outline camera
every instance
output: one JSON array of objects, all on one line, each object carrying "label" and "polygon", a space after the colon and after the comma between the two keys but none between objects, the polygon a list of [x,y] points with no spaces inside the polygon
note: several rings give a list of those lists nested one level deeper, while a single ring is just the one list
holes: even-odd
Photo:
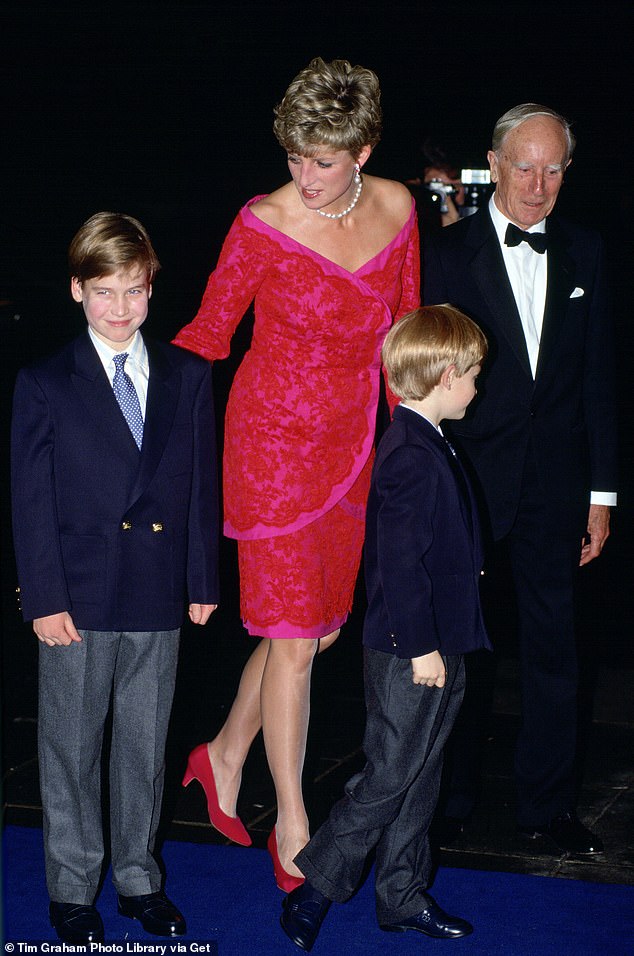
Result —
[{"label": "camera", "polygon": [[442,214],[448,212],[446,197],[448,196],[452,197],[456,195],[458,191],[456,187],[449,183],[446,183],[439,179],[433,179],[428,182],[424,183],[424,188],[432,193],[432,201],[436,203],[440,203],[439,210]]},{"label": "camera", "polygon": [[486,169],[462,169],[461,174],[461,180],[464,185],[465,196],[463,206],[461,210],[461,216],[464,217],[474,213],[487,202],[490,195],[493,190],[490,175],[490,170]]}]

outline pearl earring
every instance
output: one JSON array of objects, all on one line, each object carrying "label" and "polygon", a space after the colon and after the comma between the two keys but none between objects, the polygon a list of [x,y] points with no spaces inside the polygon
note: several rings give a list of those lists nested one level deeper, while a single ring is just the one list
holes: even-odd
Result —
[{"label": "pearl earring", "polygon": [[334,220],[341,219],[350,213],[355,207],[359,200],[363,186],[363,181],[360,174],[360,166],[357,162],[354,168],[353,181],[355,184],[355,194],[350,204],[342,212],[334,214],[325,212],[320,209],[315,210],[320,216]]}]

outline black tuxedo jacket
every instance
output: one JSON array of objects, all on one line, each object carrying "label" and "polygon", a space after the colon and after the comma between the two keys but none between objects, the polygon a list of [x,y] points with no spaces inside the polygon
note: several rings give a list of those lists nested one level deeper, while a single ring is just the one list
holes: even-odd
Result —
[{"label": "black tuxedo jacket", "polygon": [[69,610],[76,627],[97,630],[168,630],[180,627],[186,602],[218,603],[218,510],[211,368],[207,362],[176,347],[146,340],[150,369],[143,443],[140,453],[121,412],[101,362],[86,332],[57,354],[19,373],[16,384],[12,428],[12,487],[15,546],[23,612],[26,620]]},{"label": "black tuxedo jacket", "polygon": [[458,461],[449,457],[444,438],[424,418],[408,408],[397,405],[392,422],[377,448],[367,509],[364,562],[368,603],[362,640],[366,646],[404,658],[412,658],[438,650],[443,654],[455,655],[490,646],[482,620],[479,592],[482,552],[476,506],[468,481]]},{"label": "black tuxedo jacket", "polygon": [[546,303],[537,369],[533,380],[520,318],[489,211],[485,208],[429,238],[424,249],[424,300],[426,304],[452,303],[479,324],[488,338],[490,352],[478,382],[478,395],[463,421],[450,424],[450,432],[472,463],[485,496],[495,538],[503,537],[511,527],[518,505],[527,450],[531,444],[541,489],[561,512],[587,514],[590,491],[613,491],[617,490],[615,369],[612,330],[601,241],[597,234],[552,215],[546,220],[549,241]]}]

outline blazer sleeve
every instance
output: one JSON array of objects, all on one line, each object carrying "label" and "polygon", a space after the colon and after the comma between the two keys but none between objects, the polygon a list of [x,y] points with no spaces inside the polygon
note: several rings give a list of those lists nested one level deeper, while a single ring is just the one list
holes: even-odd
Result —
[{"label": "blazer sleeve", "polygon": [[595,255],[596,271],[592,285],[587,340],[585,346],[585,369],[583,385],[584,416],[587,429],[591,469],[590,484],[593,491],[615,492],[617,488],[618,477],[617,454],[617,424],[618,410],[615,385],[616,378],[614,333],[603,242],[597,237],[598,248]]},{"label": "blazer sleeve", "polygon": [[187,584],[189,603],[217,604],[219,596],[218,565],[219,515],[215,422],[211,366],[207,365],[194,398],[192,414],[194,443],[192,484],[188,524]]},{"label": "blazer sleeve", "polygon": [[433,611],[431,578],[424,559],[434,540],[433,518],[438,492],[438,473],[425,449],[415,446],[401,446],[393,451],[381,464],[374,479],[378,500],[376,527],[377,569],[388,622],[396,644],[398,657],[413,658],[438,649],[441,644]]},{"label": "blazer sleeve", "polygon": [[24,369],[18,373],[14,395],[11,434],[11,477],[13,533],[23,618],[28,621],[71,609],[71,603],[63,568],[55,491],[54,426],[50,405],[44,389],[32,371]]}]

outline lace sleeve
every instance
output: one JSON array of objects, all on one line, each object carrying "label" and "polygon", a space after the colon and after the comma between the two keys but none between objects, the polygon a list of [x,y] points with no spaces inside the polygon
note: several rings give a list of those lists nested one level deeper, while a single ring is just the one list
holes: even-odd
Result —
[{"label": "lace sleeve", "polygon": [[417,221],[415,216],[408,239],[405,259],[403,264],[401,277],[402,291],[398,307],[395,313],[395,319],[400,318],[420,305],[420,245]]},{"label": "lace sleeve", "polygon": [[224,242],[216,268],[209,277],[199,310],[192,322],[182,328],[173,341],[177,345],[211,360],[223,358],[229,354],[231,339],[236,328],[256,294],[265,276],[267,269],[266,237],[247,227],[241,212],[235,220]]}]

